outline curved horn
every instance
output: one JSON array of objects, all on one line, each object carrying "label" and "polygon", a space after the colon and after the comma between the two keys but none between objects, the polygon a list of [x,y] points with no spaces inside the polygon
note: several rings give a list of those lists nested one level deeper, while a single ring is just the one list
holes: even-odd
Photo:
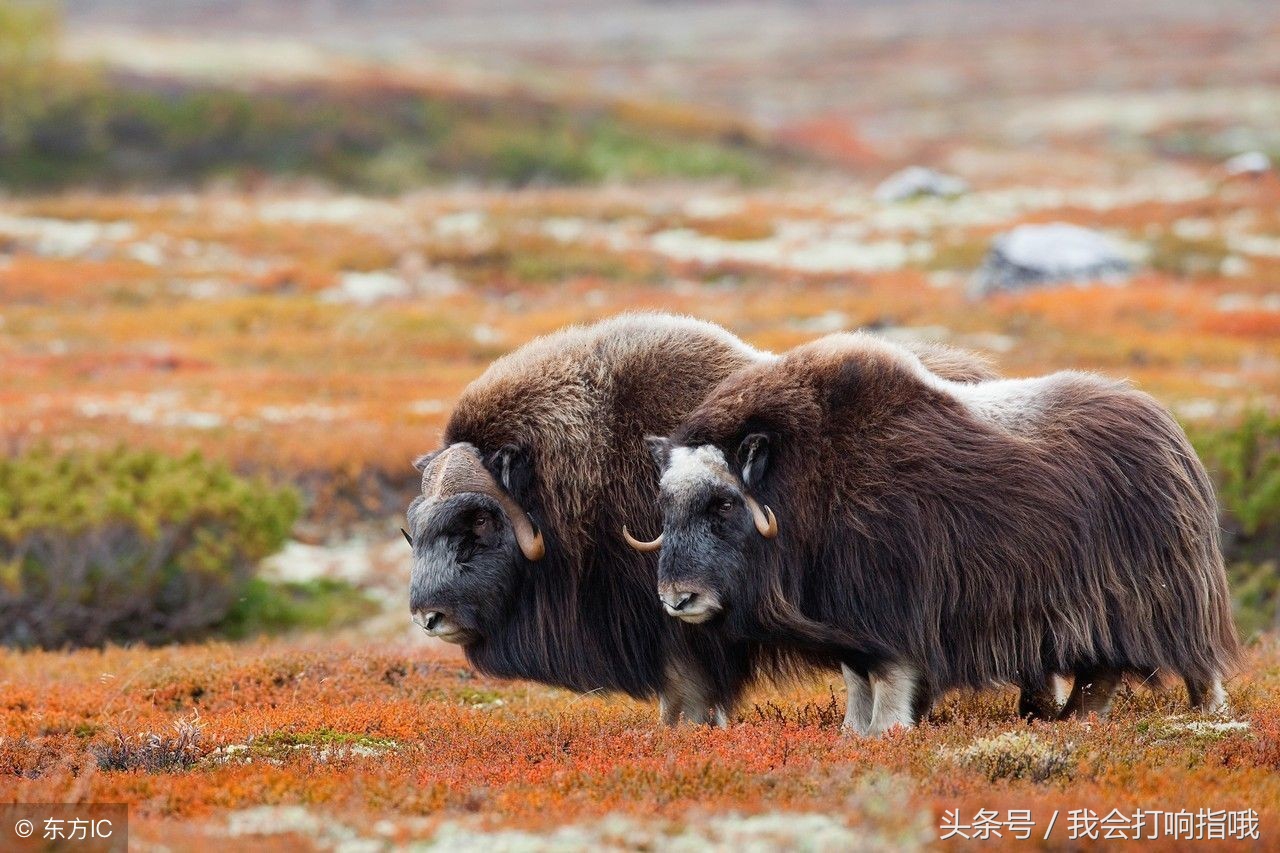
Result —
[{"label": "curved horn", "polygon": [[756,528],[764,538],[769,539],[776,537],[778,530],[777,520],[772,510],[766,505],[762,508],[751,496],[747,495],[745,501],[751,512]]},{"label": "curved horn", "polygon": [[534,526],[531,517],[506,492],[496,487],[490,494],[499,504],[510,521],[520,549],[527,560],[534,562],[541,560],[545,554],[545,544],[542,533]]},{"label": "curved horn", "polygon": [[625,524],[622,529],[623,536],[628,545],[638,552],[646,553],[655,551],[660,549],[663,541],[663,534],[660,533],[656,539],[647,542],[635,539],[629,532]]},{"label": "curved horn", "polygon": [[512,526],[519,547],[526,559],[532,562],[542,559],[545,554],[545,544],[542,533],[535,527],[529,515],[493,478],[485,468],[475,447],[467,443],[457,443],[449,447],[430,460],[423,472],[423,494],[431,501],[466,492],[482,494],[496,501]]}]

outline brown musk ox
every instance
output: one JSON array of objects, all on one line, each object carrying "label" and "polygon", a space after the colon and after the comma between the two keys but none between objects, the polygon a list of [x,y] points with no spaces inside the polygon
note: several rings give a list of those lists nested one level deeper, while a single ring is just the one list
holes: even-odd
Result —
[{"label": "brown musk ox", "polygon": [[[414,556],[409,604],[416,621],[432,636],[462,645],[471,664],[489,675],[525,678],[581,691],[602,689],[661,699],[663,720],[723,721],[743,688],[758,674],[780,674],[800,663],[834,665],[834,660],[820,654],[800,657],[749,643],[730,643],[667,618],[655,594],[657,556],[630,548],[616,535],[625,518],[637,532],[658,530],[657,493],[644,436],[674,429],[717,382],[739,367],[772,358],[711,323],[661,314],[635,314],[564,330],[533,341],[499,359],[464,390],[446,426],[441,449],[418,460],[423,492],[409,507],[407,536]],[[991,376],[986,364],[963,352],[924,346],[920,357],[959,381]]]},{"label": "brown musk ox", "polygon": [[668,611],[732,643],[755,642],[805,654],[832,654],[872,673],[873,695],[862,695],[865,732],[912,724],[933,696],[944,690],[1014,683],[1043,695],[1054,673],[1075,673],[1076,683],[1062,716],[1106,712],[1112,691],[1124,675],[1174,674],[1184,681],[1194,708],[1225,710],[1221,679],[1238,657],[1211,482],[1178,424],[1155,400],[1123,383],[1079,372],[961,384],[938,377],[911,352],[866,334],[826,337],[769,361],[748,365],[724,380],[669,437],[650,441],[662,471],[659,496],[664,517],[658,587]]}]

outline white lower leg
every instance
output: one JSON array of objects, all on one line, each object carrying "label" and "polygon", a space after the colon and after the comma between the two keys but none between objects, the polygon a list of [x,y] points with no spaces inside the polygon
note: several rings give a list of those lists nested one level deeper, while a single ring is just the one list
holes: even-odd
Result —
[{"label": "white lower leg", "polygon": [[893,663],[872,674],[871,681],[874,696],[872,714],[868,734],[879,735],[896,726],[911,727],[915,722],[914,704],[919,681],[918,671],[906,663]]},{"label": "white lower leg", "polygon": [[1059,707],[1065,705],[1070,695],[1074,683],[1067,680],[1064,676],[1058,675],[1052,675],[1052,682],[1055,701]]},{"label": "white lower leg", "polygon": [[874,697],[870,680],[847,667],[842,665],[842,672],[846,686],[847,696],[846,712],[842,728],[846,733],[866,734],[870,726],[872,717]]},{"label": "white lower leg", "polygon": [[1230,705],[1220,678],[1215,678],[1210,686],[1205,699],[1205,710],[1211,713],[1225,715],[1230,713]]}]

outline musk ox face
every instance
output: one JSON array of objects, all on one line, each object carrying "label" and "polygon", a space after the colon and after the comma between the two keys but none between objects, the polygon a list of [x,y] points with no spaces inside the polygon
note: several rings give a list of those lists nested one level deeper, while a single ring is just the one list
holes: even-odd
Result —
[{"label": "musk ox face", "polygon": [[415,621],[430,635],[452,643],[469,644],[491,634],[502,619],[506,604],[512,597],[523,573],[544,556],[543,536],[511,493],[527,467],[527,457],[515,448],[504,448],[485,461],[473,445],[459,442],[414,463],[423,471],[423,492],[408,508],[409,531],[404,532],[413,551],[410,606]]},{"label": "musk ox face", "polygon": [[664,527],[659,542],[659,594],[667,614],[693,624],[709,622],[726,610],[747,605],[748,592],[744,579],[744,567],[750,564],[760,546],[777,534],[777,521],[770,509],[757,503],[749,491],[767,466],[770,436],[758,433],[743,438],[733,467],[720,448],[708,444],[692,446],[675,445],[667,439],[650,437],[649,446],[661,471],[660,498]]}]

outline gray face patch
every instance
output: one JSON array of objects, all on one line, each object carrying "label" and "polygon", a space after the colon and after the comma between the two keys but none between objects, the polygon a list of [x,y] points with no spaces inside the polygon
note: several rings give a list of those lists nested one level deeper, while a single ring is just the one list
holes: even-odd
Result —
[{"label": "gray face patch", "polygon": [[[672,447],[660,483],[664,520],[664,541],[659,557],[659,596],[668,614],[675,618],[694,624],[709,621],[725,609],[723,591],[730,582],[740,558],[737,547],[724,540],[725,526],[735,524],[709,508],[732,495],[741,496],[741,486],[730,471],[723,452],[712,444],[691,447]],[[741,525],[745,515],[735,521]]]},{"label": "gray face patch", "polygon": [[[464,494],[445,498],[437,502],[415,501],[408,515],[413,532],[414,550],[410,589],[410,610],[428,634],[450,642],[466,644],[489,634],[500,621],[503,606],[510,599],[517,574],[517,546],[509,525],[504,524],[500,506],[485,495]],[[488,516],[489,523],[483,532],[476,532],[475,518]]]}]

